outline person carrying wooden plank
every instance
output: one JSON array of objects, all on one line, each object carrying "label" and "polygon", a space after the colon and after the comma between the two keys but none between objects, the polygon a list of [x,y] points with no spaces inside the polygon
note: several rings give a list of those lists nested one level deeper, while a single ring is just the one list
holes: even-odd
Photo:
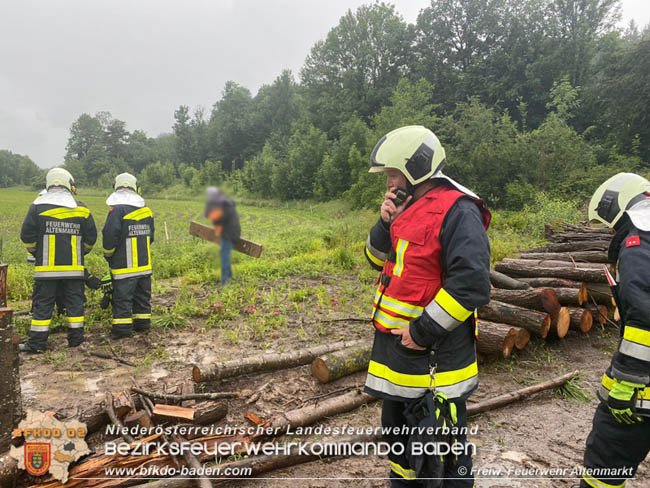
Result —
[{"label": "person carrying wooden plank", "polygon": [[135,177],[128,173],[123,173],[115,177],[114,191],[108,198],[106,202],[110,209],[103,230],[103,238],[104,256],[109,265],[112,279],[112,307],[113,315],[110,339],[119,339],[130,337],[133,331],[140,332],[149,331],[151,324],[151,283],[152,267],[150,246],[154,241],[154,218],[151,210],[140,195],[140,188]]},{"label": "person carrying wooden plank", "polygon": [[230,256],[233,248],[240,240],[241,234],[240,220],[236,208],[234,201],[227,196],[215,186],[211,186],[206,189],[206,203],[205,216],[212,222],[216,235],[220,238],[221,282],[223,286],[227,285],[233,277],[232,273]]},{"label": "person carrying wooden plank", "polygon": [[[379,141],[372,152],[370,172],[385,172],[387,188],[378,222],[371,228],[364,252],[371,266],[381,272],[374,300],[372,318],[376,331],[365,387],[367,393],[383,399],[382,424],[383,428],[395,428],[402,433],[384,435],[385,442],[407,446],[409,437],[399,429],[410,424],[414,406],[441,405],[440,412],[446,411],[461,429],[467,425],[466,400],[478,388],[478,370],[475,346],[475,310],[490,301],[490,251],[486,230],[490,221],[490,213],[478,196],[441,173],[446,153],[433,132],[421,126],[406,126],[390,132]],[[415,459],[407,453],[399,455],[390,452],[392,486],[418,485],[417,477],[432,477],[429,463],[436,464],[439,455]],[[473,487],[471,453],[464,452],[452,463],[445,461],[442,473],[444,487]],[[461,431],[456,441],[467,446],[465,434]],[[418,422],[437,421],[433,418],[418,418]]]},{"label": "person carrying wooden plank", "polygon": [[592,430],[587,439],[584,460],[585,469],[579,487],[622,487],[635,473],[638,467],[650,450],[650,181],[638,175],[630,173],[619,173],[606,181],[596,190],[589,205],[589,218],[591,223],[598,223],[615,229],[616,233],[611,242],[608,253],[610,261],[617,264],[617,283],[605,268],[621,317],[621,332],[618,347],[604,376],[597,395],[601,401],[594,415]]}]

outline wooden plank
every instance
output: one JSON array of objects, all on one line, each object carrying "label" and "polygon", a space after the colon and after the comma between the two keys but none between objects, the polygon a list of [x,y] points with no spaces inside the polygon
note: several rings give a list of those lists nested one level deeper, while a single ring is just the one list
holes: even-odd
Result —
[{"label": "wooden plank", "polygon": [[190,421],[190,422],[194,420],[195,409],[191,408],[162,404],[155,404],[153,411],[153,415],[156,416],[163,417],[167,419],[179,419],[186,420]]},{"label": "wooden plank", "polygon": [[[220,244],[221,240],[215,233],[213,228],[191,220],[189,232],[191,235],[216,244]],[[263,245],[241,238],[233,248],[235,250],[242,253],[256,258],[260,257],[263,249]]]}]

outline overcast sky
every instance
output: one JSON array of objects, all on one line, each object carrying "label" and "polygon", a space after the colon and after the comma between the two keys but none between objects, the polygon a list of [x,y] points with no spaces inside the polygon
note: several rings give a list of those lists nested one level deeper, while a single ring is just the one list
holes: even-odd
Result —
[{"label": "overcast sky", "polygon": [[[326,35],[348,8],[355,8],[369,0],[14,0],[0,0],[0,148],[30,156],[41,168],[61,164],[71,124],[83,112],[110,111],[115,118],[126,121],[128,130],[141,129],[151,136],[171,131],[173,112],[180,104],[209,107],[219,99],[225,81],[234,80],[255,92],[261,84],[271,82],[285,67],[297,74],[312,45]],[[650,22],[650,0],[623,0],[623,23],[633,19],[641,26]],[[429,0],[396,0],[397,9],[407,21],[414,22],[420,9],[429,4]]]}]

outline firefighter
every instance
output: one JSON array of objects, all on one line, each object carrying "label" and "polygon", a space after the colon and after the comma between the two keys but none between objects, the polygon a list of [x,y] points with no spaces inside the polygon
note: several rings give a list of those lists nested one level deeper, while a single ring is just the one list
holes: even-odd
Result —
[{"label": "firefighter", "polygon": [[114,191],[108,198],[106,202],[110,209],[103,230],[103,239],[104,255],[109,264],[112,280],[112,303],[113,315],[110,339],[121,339],[132,335],[132,331],[143,332],[150,329],[151,319],[151,282],[152,268],[150,246],[154,240],[154,221],[152,212],[145,204],[135,177],[128,173],[123,173],[115,177]]},{"label": "firefighter", "polygon": [[97,239],[97,232],[93,218],[88,208],[75,199],[76,188],[72,175],[63,168],[55,168],[46,173],[46,192],[39,195],[30,207],[21,229],[21,239],[27,250],[34,258],[34,288],[32,296],[32,318],[28,341],[18,346],[22,352],[37,353],[46,351],[50,325],[58,290],[62,298],[68,324],[68,347],[78,347],[84,340],[84,280],[85,276],[84,257],[91,250]]},{"label": "firefighter", "polygon": [[221,269],[221,284],[225,286],[232,278],[231,262],[230,257],[233,247],[237,244],[240,239],[241,231],[239,216],[235,207],[235,202],[216,187],[212,186],[206,189],[206,206],[205,215],[212,223],[214,227],[216,235],[220,237],[221,241],[220,249]]},{"label": "firefighter", "polygon": [[[371,228],[365,248],[365,254],[371,266],[381,272],[373,304],[373,323],[376,329],[365,389],[367,393],[383,399],[382,427],[402,428],[406,424],[405,410],[435,386],[435,391],[447,397],[457,417],[457,426],[466,427],[466,400],[478,387],[478,372],[475,348],[475,309],[489,302],[490,292],[489,269],[490,250],[486,232],[491,214],[478,196],[441,173],[445,160],[445,151],[433,132],[421,126],[406,126],[392,131],[379,140],[371,154],[371,172],[385,172],[388,190],[381,205],[379,221]],[[456,463],[444,469],[444,487],[472,487],[471,453],[459,456]],[[410,465],[407,454],[400,455],[390,452],[391,486],[419,486],[414,466]],[[408,435],[392,434],[383,437],[388,443],[407,445]],[[465,446],[467,436],[460,434],[457,440]]]},{"label": "firefighter", "polygon": [[[606,181],[596,190],[589,205],[589,220],[616,230],[607,254],[610,262],[617,265],[616,278],[608,276],[621,318],[620,340],[610,364],[603,377],[598,393],[600,403],[595,412],[592,430],[587,439],[584,459],[585,471],[579,486],[602,488],[623,487],[626,479],[632,478],[638,467],[650,450],[650,245],[650,181],[631,173],[619,173]],[[617,471],[598,471],[604,469]]]}]

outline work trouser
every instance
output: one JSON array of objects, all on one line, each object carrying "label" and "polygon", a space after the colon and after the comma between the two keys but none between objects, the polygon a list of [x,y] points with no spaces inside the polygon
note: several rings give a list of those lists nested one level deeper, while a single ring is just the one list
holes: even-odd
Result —
[{"label": "work trouser", "polygon": [[84,341],[84,305],[85,301],[84,279],[70,279],[48,280],[36,279],[34,283],[34,287],[32,295],[32,321],[27,342],[28,346],[35,350],[46,350],[49,331],[55,304],[57,300],[57,291],[64,307],[68,324],[68,344],[71,348],[77,346]]},{"label": "work trouser", "polygon": [[142,332],[150,329],[151,317],[151,275],[147,275],[123,279],[113,279],[113,300],[112,304],[113,314],[111,337],[116,338],[130,337],[134,329],[137,332]]},{"label": "work trouser", "polygon": [[[392,445],[401,443],[404,447],[404,454],[398,455],[391,450],[389,457],[391,468],[390,475],[392,487],[413,487],[424,486],[424,482],[419,482],[415,477],[415,472],[410,467],[406,448],[408,441],[409,435],[405,433],[396,434],[391,432],[382,434],[382,440]],[[445,488],[470,488],[474,487],[472,471],[472,460],[470,454],[462,454],[458,456],[456,465],[451,469],[445,470],[444,475],[445,479],[442,485]],[[409,403],[384,399],[382,409],[382,425],[383,429],[398,427],[400,431],[406,423],[404,411]],[[455,400],[457,411],[457,426],[460,432],[456,437],[458,443],[465,444],[466,440],[465,428],[467,423],[466,401]],[[398,452],[402,451],[400,445]]]},{"label": "work trouser", "polygon": [[[613,488],[625,486],[625,480],[633,477],[639,465],[645,458],[650,450],[650,418],[645,418],[643,423],[630,425],[618,423],[609,411],[608,407],[602,402],[595,411],[592,430],[587,439],[584,460],[586,471],[581,482],[580,487]],[[599,474],[597,469],[612,471],[616,471],[616,474]]]},{"label": "work trouser", "polygon": [[221,267],[221,285],[227,285],[232,278],[231,259],[231,252],[233,248],[233,244],[231,241],[222,238],[221,241],[220,253]]}]

